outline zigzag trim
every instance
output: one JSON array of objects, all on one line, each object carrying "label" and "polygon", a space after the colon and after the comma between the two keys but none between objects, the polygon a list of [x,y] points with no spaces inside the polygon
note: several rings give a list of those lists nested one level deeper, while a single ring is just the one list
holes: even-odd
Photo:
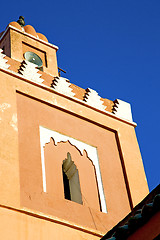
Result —
[{"label": "zigzag trim", "polygon": [[101,98],[96,91],[89,88],[87,88],[84,96],[83,101],[85,101],[87,104],[100,110],[105,110],[106,108],[107,107],[102,104],[104,103],[101,99]]},{"label": "zigzag trim", "polygon": [[4,52],[2,51],[4,50],[0,49],[0,67],[8,69],[10,66],[8,63],[7,65],[7,61],[9,60],[5,59],[6,55],[2,53]]},{"label": "zigzag trim", "polygon": [[21,64],[19,71],[19,73],[23,75],[24,77],[28,78],[33,81],[39,83],[41,83],[45,80],[41,78],[40,78],[42,74],[40,74],[38,73],[39,69],[37,69],[37,65],[33,63],[27,62],[29,61],[24,60]]},{"label": "zigzag trim", "polygon": [[52,83],[51,88],[52,86],[55,90],[56,91],[58,92],[66,95],[72,97],[76,94],[71,91],[73,90],[70,86],[71,84],[69,80],[65,78],[61,77],[55,77]]},{"label": "zigzag trim", "polygon": [[114,102],[114,107],[113,105],[112,113],[116,115],[118,117],[120,117],[130,121],[133,121],[132,116],[131,108],[130,104],[126,102],[119,99],[116,99]]}]

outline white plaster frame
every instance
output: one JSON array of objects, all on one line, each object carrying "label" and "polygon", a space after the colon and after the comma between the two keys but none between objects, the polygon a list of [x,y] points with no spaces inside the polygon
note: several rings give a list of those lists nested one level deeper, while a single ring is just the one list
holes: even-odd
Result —
[{"label": "white plaster frame", "polygon": [[40,135],[41,155],[42,170],[43,186],[43,191],[46,192],[47,192],[46,183],[46,176],[45,165],[44,150],[45,144],[50,142],[50,138],[53,138],[55,142],[55,145],[58,145],[56,144],[62,142],[66,142],[68,141],[79,150],[82,155],[84,150],[87,152],[88,157],[92,162],[95,167],[95,169],[97,181],[99,193],[101,206],[102,212],[107,213],[107,210],[105,197],[104,192],[101,175],[99,163],[97,148],[87,144],[83,142],[70,137],[57,132],[49,129],[42,126],[39,127],[40,131]]}]

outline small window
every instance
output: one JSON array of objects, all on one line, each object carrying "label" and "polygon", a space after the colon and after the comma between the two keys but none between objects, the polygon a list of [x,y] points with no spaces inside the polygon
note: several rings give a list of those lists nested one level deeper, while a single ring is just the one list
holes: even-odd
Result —
[{"label": "small window", "polygon": [[67,156],[67,157],[63,162],[62,168],[63,176],[64,193],[65,199],[67,199],[76,202],[80,204],[83,204],[82,199],[81,191],[80,186],[78,170],[76,166],[72,160],[71,155],[68,151]]}]

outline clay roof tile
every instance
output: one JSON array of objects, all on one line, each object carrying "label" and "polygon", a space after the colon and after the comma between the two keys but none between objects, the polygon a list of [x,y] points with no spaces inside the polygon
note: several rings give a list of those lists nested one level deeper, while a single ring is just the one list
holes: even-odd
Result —
[{"label": "clay roof tile", "polygon": [[42,33],[37,33],[37,34],[39,38],[40,39],[44,41],[48,42],[48,40],[45,35],[41,34]]},{"label": "clay roof tile", "polygon": [[34,28],[34,27],[31,26],[31,25],[28,25],[24,26],[24,28],[25,32],[32,35],[33,36],[37,37],[38,36]]},{"label": "clay roof tile", "polygon": [[[27,26],[24,26],[24,31],[27,33],[32,35],[33,36],[37,37],[42,40],[46,42],[48,42],[48,40],[45,35],[41,34],[42,33],[37,33],[33,26],[29,25],[25,25]],[[12,26],[22,31],[22,27],[16,22],[12,21],[14,22],[10,22],[8,25]]]},{"label": "clay roof tile", "polygon": [[16,22],[10,22],[9,25],[14,27],[22,31],[22,27]]}]

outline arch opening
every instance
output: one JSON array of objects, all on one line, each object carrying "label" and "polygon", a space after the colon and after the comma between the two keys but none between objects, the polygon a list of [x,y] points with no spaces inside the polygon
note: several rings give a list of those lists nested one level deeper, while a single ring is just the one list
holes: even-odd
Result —
[{"label": "arch opening", "polygon": [[67,156],[67,157],[63,162],[62,167],[63,179],[64,191],[64,195],[65,199],[73,201],[80,204],[83,204],[81,191],[79,177],[78,169],[77,168],[73,161],[72,160],[71,155],[68,151]]}]

